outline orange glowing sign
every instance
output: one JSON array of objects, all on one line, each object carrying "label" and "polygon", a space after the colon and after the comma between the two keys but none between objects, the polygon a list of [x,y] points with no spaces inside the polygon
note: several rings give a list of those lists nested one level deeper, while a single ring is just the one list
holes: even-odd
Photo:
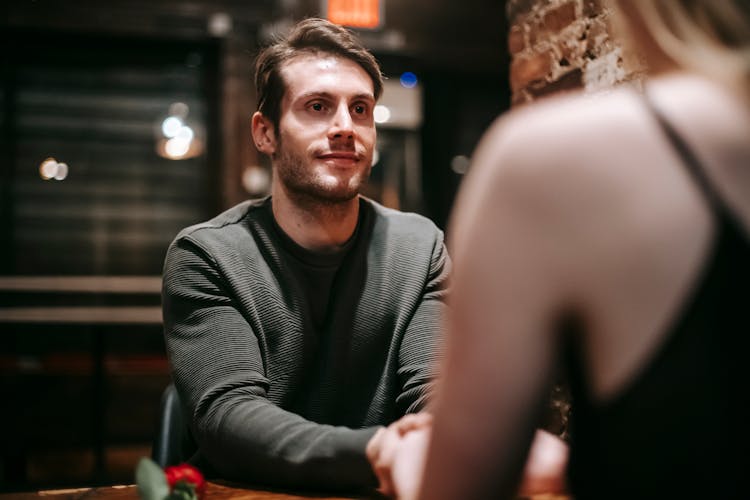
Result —
[{"label": "orange glowing sign", "polygon": [[350,27],[374,29],[379,27],[381,22],[380,0],[328,0],[326,13],[328,20],[334,23]]}]

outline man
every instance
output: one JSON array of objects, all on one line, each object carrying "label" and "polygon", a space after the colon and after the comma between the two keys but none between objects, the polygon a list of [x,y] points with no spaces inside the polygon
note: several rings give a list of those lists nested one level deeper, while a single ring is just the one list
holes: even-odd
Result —
[{"label": "man", "polygon": [[252,118],[252,136],[258,150],[270,156],[274,172],[271,197],[243,203],[207,222],[183,230],[169,248],[164,269],[163,297],[165,336],[174,379],[199,449],[200,463],[224,478],[303,488],[368,488],[377,484],[364,450],[379,450],[383,427],[424,407],[443,313],[449,262],[441,231],[423,217],[387,209],[358,195],[370,172],[376,135],[372,111],[383,87],[378,63],[347,30],[317,18],[300,22],[285,39],[262,51],[255,66],[259,108]]}]

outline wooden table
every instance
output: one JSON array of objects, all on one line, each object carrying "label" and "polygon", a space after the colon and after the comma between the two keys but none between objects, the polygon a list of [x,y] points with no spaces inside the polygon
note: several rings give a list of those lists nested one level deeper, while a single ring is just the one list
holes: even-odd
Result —
[{"label": "wooden table", "polygon": [[[229,483],[208,481],[205,500],[307,500],[311,499],[326,500],[354,500],[358,499],[383,500],[386,498],[376,494],[359,496],[333,496],[324,494],[275,491],[235,485]],[[88,500],[101,499],[114,500],[139,499],[135,485],[126,486],[114,486],[57,490],[36,491],[20,493],[0,494],[0,500]],[[525,497],[521,500],[573,500],[572,497],[556,495],[535,495],[531,497]]]},{"label": "wooden table", "polygon": [[[206,500],[305,500],[309,499],[330,500],[347,500],[371,498],[383,498],[374,496],[369,497],[365,496],[356,497],[350,496],[333,496],[322,494],[308,494],[266,490],[239,486],[227,483],[207,482]],[[134,484],[125,486],[114,486],[57,490],[50,490],[5,494],[0,494],[0,500],[82,500],[105,499],[138,499],[138,493]]]}]

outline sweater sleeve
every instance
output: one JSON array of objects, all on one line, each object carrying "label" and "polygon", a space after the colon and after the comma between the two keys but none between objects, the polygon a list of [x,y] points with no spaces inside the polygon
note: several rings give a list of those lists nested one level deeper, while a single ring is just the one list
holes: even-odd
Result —
[{"label": "sweater sleeve", "polygon": [[167,351],[172,365],[174,381],[188,413],[191,428],[202,455],[222,478],[288,487],[338,489],[358,489],[376,486],[376,481],[365,455],[365,447],[377,428],[353,429],[314,423],[281,408],[267,399],[269,381],[266,377],[258,338],[240,311],[210,256],[186,239],[179,239],[170,247],[165,263],[163,282],[163,313]]},{"label": "sweater sleeve", "polygon": [[431,256],[428,275],[422,293],[421,299],[406,329],[400,345],[398,374],[402,389],[401,393],[397,398],[397,406],[402,413],[411,413],[423,410],[429,399],[436,368],[439,364],[437,360],[445,316],[451,266],[451,262],[443,240],[443,233],[439,231]]}]

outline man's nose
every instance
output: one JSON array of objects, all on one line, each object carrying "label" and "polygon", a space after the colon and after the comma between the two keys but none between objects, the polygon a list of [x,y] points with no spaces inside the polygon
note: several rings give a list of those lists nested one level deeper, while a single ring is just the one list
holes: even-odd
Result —
[{"label": "man's nose", "polygon": [[352,139],[354,135],[353,121],[350,112],[349,108],[345,103],[339,106],[334,114],[329,131],[329,139]]}]

